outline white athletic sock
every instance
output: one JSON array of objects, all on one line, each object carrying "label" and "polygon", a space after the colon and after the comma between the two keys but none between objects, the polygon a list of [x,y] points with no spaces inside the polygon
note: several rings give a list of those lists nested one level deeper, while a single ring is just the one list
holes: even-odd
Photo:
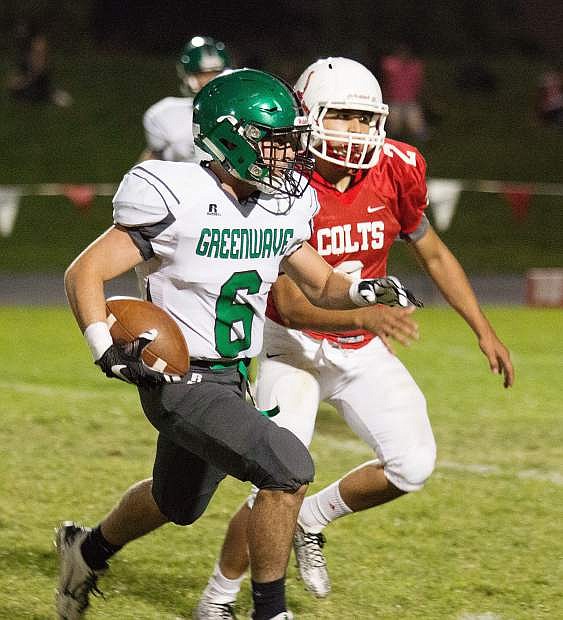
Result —
[{"label": "white athletic sock", "polygon": [[240,577],[236,579],[229,579],[222,574],[218,562],[215,566],[214,571],[208,582],[203,595],[209,597],[213,602],[220,603],[227,603],[235,601],[245,576],[244,574]]},{"label": "white athletic sock", "polygon": [[305,531],[314,533],[318,533],[327,525],[336,519],[353,512],[345,503],[340,495],[339,486],[340,480],[333,483],[312,496],[306,498],[303,503],[298,518],[298,522]]}]

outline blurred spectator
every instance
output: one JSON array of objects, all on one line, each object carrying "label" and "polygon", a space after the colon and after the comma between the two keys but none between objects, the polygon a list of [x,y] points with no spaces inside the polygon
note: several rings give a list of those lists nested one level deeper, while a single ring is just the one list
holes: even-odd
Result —
[{"label": "blurred spectator", "polygon": [[46,36],[43,32],[28,21],[21,21],[16,28],[16,46],[18,55],[16,72],[8,78],[7,83],[8,91],[13,98],[20,101],[27,101],[35,103],[51,103],[63,107],[69,107],[73,101],[69,93],[63,90],[53,87],[49,62],[49,46]]},{"label": "blurred spectator", "polygon": [[543,73],[540,77],[537,95],[536,110],[538,118],[543,125],[554,127],[563,128],[563,82],[561,74],[554,70],[550,70]]},{"label": "blurred spectator", "polygon": [[427,126],[420,100],[424,79],[424,62],[414,56],[407,45],[403,44],[398,47],[394,53],[383,58],[381,64],[383,79],[383,86],[384,96],[389,106],[389,115],[387,121],[388,133],[393,137],[400,137],[407,138],[422,142],[428,138]]}]

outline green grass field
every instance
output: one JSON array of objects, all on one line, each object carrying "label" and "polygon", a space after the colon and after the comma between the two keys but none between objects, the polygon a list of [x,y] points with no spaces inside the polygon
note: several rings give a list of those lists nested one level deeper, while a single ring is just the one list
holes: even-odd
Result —
[{"label": "green grass field", "polygon": [[[450,309],[426,309],[418,313],[423,340],[400,354],[427,395],[439,451],[438,468],[424,490],[383,507],[340,520],[327,529],[328,543],[326,551],[334,586],[332,597],[318,602],[304,592],[291,561],[287,587],[290,606],[300,619],[379,619],[526,620],[563,618],[563,519],[563,427],[561,423],[561,311],[491,308],[488,314],[511,349],[518,377],[513,390],[503,390],[499,377],[491,376],[471,333]],[[150,474],[155,433],[140,411],[134,388],[103,378],[90,361],[87,349],[67,309],[0,308],[0,342],[2,399],[0,505],[0,619],[52,619],[57,566],[51,542],[52,530],[60,520],[71,518],[91,525],[97,522],[131,482]],[[89,618],[172,620],[189,618],[213,565],[229,517],[246,494],[247,487],[235,480],[226,480],[202,519],[190,528],[168,526],[128,547],[113,560],[110,574],[101,583],[107,600],[95,599]],[[312,449],[318,470],[314,490],[372,456],[348,430],[332,410],[322,408]],[[238,605],[242,618],[247,616],[251,600],[246,583]]]}]

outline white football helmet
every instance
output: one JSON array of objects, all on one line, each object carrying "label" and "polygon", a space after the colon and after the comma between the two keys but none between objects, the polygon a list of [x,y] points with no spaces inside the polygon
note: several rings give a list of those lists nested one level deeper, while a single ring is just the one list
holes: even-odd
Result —
[{"label": "white football helmet", "polygon": [[[383,103],[381,88],[376,78],[365,66],[351,59],[339,57],[330,57],[316,61],[305,70],[296,82],[295,89],[307,115],[312,128],[310,151],[324,160],[353,169],[367,169],[376,165],[386,136],[384,126],[388,113],[388,106]],[[355,110],[373,113],[367,133],[359,133],[326,129],[323,125],[323,120],[329,109]]]}]

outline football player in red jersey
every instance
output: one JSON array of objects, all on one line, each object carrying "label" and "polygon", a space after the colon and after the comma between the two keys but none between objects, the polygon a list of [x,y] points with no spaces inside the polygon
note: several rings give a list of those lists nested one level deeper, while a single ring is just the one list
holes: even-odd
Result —
[{"label": "football player in red jersey", "polygon": [[[405,345],[419,336],[411,314],[414,309],[376,307],[349,311],[328,311],[311,306],[289,278],[282,274],[270,293],[264,344],[257,383],[258,407],[268,409],[278,404],[280,412],[274,420],[295,433],[307,446],[311,441],[320,400],[333,404],[354,432],[373,449],[375,457],[304,501],[293,545],[305,587],[318,598],[330,592],[330,582],[322,548],[325,541],[322,529],[336,518],[377,506],[421,488],[434,469],[436,450],[424,396],[409,373],[390,349],[389,337]],[[330,264],[357,277],[385,276],[389,249],[398,235],[409,244],[450,305],[461,315],[475,333],[492,372],[504,375],[504,387],[511,386],[515,377],[509,354],[483,313],[461,265],[431,227],[424,213],[427,206],[426,165],[420,153],[410,145],[386,139],[384,125],[388,110],[375,77],[362,65],[347,58],[326,58],[309,65],[295,85],[313,128],[312,150],[318,159],[311,184],[317,191],[321,208],[315,219],[311,242]],[[229,618],[247,565],[246,529],[252,496],[231,520],[220,558],[199,603],[196,618]]]}]

